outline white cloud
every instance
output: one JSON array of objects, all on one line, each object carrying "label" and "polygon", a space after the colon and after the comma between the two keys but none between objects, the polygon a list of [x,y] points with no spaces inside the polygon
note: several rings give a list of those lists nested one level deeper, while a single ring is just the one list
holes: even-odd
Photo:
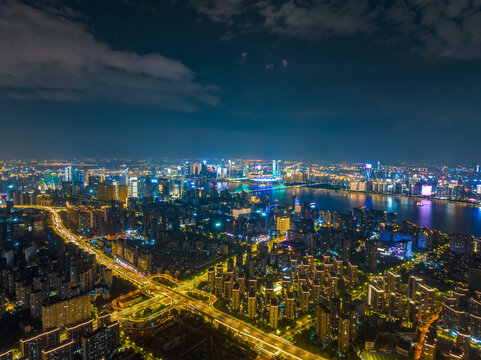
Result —
[{"label": "white cloud", "polygon": [[283,66],[284,68],[288,66],[289,63],[288,60],[284,59],[281,59],[282,68]]},{"label": "white cloud", "polygon": [[[289,0],[285,1],[259,0],[252,2],[241,0],[191,0],[198,11],[207,15],[211,20],[228,24],[230,29],[229,38],[233,38],[235,29],[239,33],[264,30],[277,35],[300,38],[316,41],[335,36],[352,36],[358,34],[370,35],[374,42],[393,45],[401,45],[415,49],[422,53],[430,56],[469,59],[481,58],[481,0],[433,0],[429,1],[413,0],[397,0],[382,2],[371,0]],[[241,16],[252,14],[248,22]]]},{"label": "white cloud", "polygon": [[61,101],[116,101],[128,103],[152,104],[164,108],[192,111],[205,104],[212,105],[218,104],[215,87],[204,86],[195,81],[195,74],[180,62],[158,54],[140,55],[130,51],[113,50],[95,38],[90,29],[80,22],[78,16],[70,9],[37,8],[15,1],[6,1],[0,5],[0,87],[4,96],[16,99],[43,99]]},{"label": "white cloud", "polygon": [[270,70],[274,68],[274,64],[266,64],[265,67],[265,69]]},{"label": "white cloud", "polygon": [[197,11],[206,15],[213,21],[218,22],[225,22],[231,25],[233,16],[241,14],[243,11],[243,0],[191,0],[192,4]]},{"label": "white cloud", "polygon": [[274,2],[268,1],[261,1],[257,3],[258,11],[264,19],[264,27],[273,33],[316,39],[323,36],[338,35],[351,35],[358,32],[364,32],[370,30],[370,20],[373,15],[367,0],[328,1],[321,1],[307,2],[290,0],[278,6]]}]

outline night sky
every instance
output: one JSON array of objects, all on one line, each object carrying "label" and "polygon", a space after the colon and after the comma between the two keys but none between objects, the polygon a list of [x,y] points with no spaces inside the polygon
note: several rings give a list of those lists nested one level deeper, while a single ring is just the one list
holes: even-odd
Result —
[{"label": "night sky", "polygon": [[442,1],[401,0],[387,1],[347,0],[343,1],[205,0],[44,1],[24,2],[0,1],[0,158],[81,157],[148,157],[173,156],[218,158],[241,157],[318,160],[392,161],[405,160],[476,161],[481,159],[481,1],[448,0]]}]

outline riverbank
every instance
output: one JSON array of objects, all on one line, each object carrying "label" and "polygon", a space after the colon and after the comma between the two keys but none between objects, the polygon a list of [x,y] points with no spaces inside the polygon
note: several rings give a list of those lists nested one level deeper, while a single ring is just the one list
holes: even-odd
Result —
[{"label": "riverbank", "polygon": [[337,189],[320,187],[314,186],[304,185],[303,187],[311,189],[317,189],[322,190],[342,193],[357,194],[361,194],[371,196],[390,197],[398,199],[423,200],[427,200],[435,202],[446,203],[452,203],[458,205],[471,206],[469,207],[481,208],[481,203],[475,203],[467,201],[450,199],[443,199],[432,197],[415,196],[399,194],[391,194],[379,193],[364,191],[359,191],[347,189]]}]

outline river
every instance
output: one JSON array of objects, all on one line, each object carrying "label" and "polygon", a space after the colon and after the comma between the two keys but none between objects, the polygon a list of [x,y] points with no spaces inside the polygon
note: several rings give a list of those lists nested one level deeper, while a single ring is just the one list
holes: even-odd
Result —
[{"label": "river", "polygon": [[[355,207],[364,206],[369,209],[374,209],[397,213],[398,222],[406,220],[421,226],[442,231],[448,233],[461,233],[473,235],[477,237],[481,237],[481,208],[460,203],[448,202],[424,199],[420,201],[422,205],[418,205],[418,200],[410,198],[359,193],[354,193],[308,188],[288,188],[260,191],[256,191],[255,195],[259,197],[269,196],[271,200],[292,204],[294,191],[300,202],[315,202],[318,208],[332,211],[349,212]],[[230,188],[235,190],[239,185],[231,184]]]}]

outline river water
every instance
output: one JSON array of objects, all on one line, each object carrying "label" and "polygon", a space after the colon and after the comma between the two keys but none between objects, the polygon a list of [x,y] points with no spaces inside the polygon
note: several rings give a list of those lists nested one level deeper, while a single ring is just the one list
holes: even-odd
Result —
[{"label": "river water", "polygon": [[[349,212],[355,207],[364,206],[369,209],[380,210],[397,213],[398,222],[406,220],[421,226],[442,231],[448,233],[462,233],[481,237],[481,208],[457,203],[427,200],[421,200],[422,206],[418,205],[419,200],[415,199],[358,193],[352,193],[309,188],[294,188],[262,190],[257,186],[253,194],[261,198],[267,195],[272,200],[292,204],[294,192],[301,202],[316,203],[318,208],[332,211]],[[235,190],[231,184],[230,189]]]}]

